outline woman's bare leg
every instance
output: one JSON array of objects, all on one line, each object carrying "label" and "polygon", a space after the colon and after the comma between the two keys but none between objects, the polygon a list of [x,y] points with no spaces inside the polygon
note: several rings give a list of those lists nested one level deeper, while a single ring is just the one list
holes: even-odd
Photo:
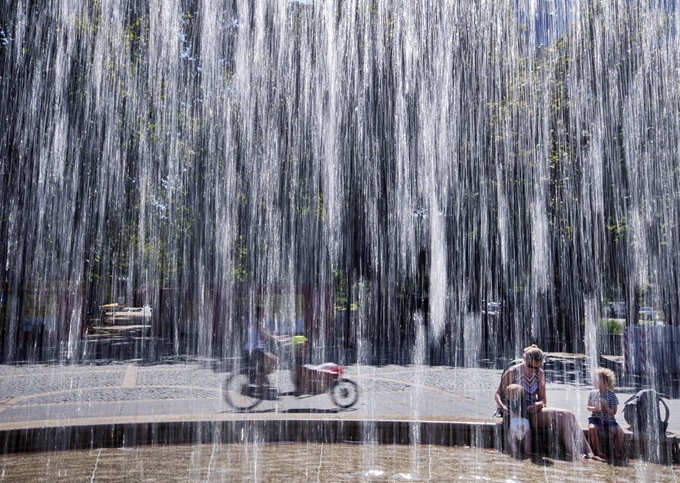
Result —
[{"label": "woman's bare leg", "polygon": [[559,439],[563,443],[567,456],[575,460],[579,459],[583,451],[587,454],[592,454],[592,450],[587,440],[583,437],[583,433],[574,414],[566,410],[546,408],[537,413],[533,419],[537,428],[549,428],[557,431]]},{"label": "woman's bare leg", "polygon": [[615,458],[619,460],[623,459],[623,442],[624,436],[623,429],[619,426],[612,426],[610,429],[611,433],[613,433],[615,438],[615,446],[614,444],[615,452]]}]

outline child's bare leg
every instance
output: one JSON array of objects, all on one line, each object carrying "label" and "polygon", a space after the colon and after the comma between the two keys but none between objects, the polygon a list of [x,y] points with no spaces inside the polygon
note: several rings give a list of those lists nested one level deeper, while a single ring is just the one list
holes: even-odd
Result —
[{"label": "child's bare leg", "polygon": [[614,446],[615,452],[615,458],[620,460],[623,456],[623,444],[624,434],[622,428],[619,426],[610,426],[610,432],[614,434],[615,442]]},{"label": "child's bare leg", "polygon": [[533,456],[534,455],[532,447],[532,440],[531,431],[529,431],[526,435],[524,439],[524,447],[523,449],[525,454],[529,456]]},{"label": "child's bare leg", "polygon": [[588,432],[591,446],[593,453],[597,456],[601,457],[603,456],[600,451],[600,448],[598,434],[598,428],[593,424],[589,424],[588,428]]},{"label": "child's bare leg", "polygon": [[516,457],[518,452],[518,447],[516,438],[513,435],[509,434],[507,440],[509,453],[514,457]]}]

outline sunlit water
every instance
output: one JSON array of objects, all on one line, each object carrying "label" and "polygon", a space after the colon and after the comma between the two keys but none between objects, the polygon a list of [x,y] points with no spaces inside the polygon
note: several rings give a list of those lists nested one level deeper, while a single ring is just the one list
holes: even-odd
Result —
[{"label": "sunlit water", "polygon": [[[0,146],[0,256],[2,361],[40,361],[118,358],[155,361],[165,354],[238,359],[245,327],[261,302],[275,327],[288,330],[302,320],[316,363],[350,356],[362,363],[498,365],[521,354],[521,349],[534,340],[546,350],[586,353],[596,359],[601,320],[607,301],[625,302],[625,323],[636,323],[638,305],[664,311],[662,323],[675,324],[680,313],[680,210],[678,42],[675,2],[614,0],[536,1],[339,0],[269,1],[199,0],[16,0],[0,5]],[[404,467],[374,462],[373,453],[329,463],[340,447],[290,447],[297,477],[331,481],[331,468],[350,479],[420,477],[458,461],[464,479],[498,468],[498,480],[593,479],[625,472],[624,478],[653,481],[668,474],[669,468],[555,465],[539,466],[472,449],[432,464],[433,448],[383,449],[406,455]],[[262,473],[287,467],[269,447],[215,447],[93,451],[84,469],[67,461],[84,453],[6,457],[4,479],[15,469],[9,462],[35,457],[44,463],[21,466],[60,479],[60,471],[84,471],[82,479],[93,479],[107,468],[109,478],[162,472],[158,479],[266,479]],[[151,310],[150,322],[131,332],[123,350],[113,335],[110,351],[82,343],[94,336],[103,305],[118,302]],[[680,349],[667,345],[649,352],[677,362]],[[182,468],[166,466],[174,451],[185,451]],[[416,418],[424,409],[416,397],[412,412]]]},{"label": "sunlit water", "polygon": [[[511,483],[516,482],[621,482],[630,481],[665,482],[677,481],[674,468],[633,461],[626,467],[617,467],[595,462],[579,463],[542,459],[537,461],[517,460],[492,450],[422,446],[416,449],[403,446],[375,446],[336,444],[331,445],[309,444],[264,444],[256,446],[240,445],[166,446],[14,455],[5,455],[0,460],[0,481],[64,482],[85,481],[117,482],[228,482],[241,481],[264,482],[392,482],[415,481],[425,482],[478,481]],[[372,453],[371,461],[367,464],[365,452]]]},{"label": "sunlit water", "polygon": [[133,356],[188,352],[229,357],[239,353],[242,328],[256,302],[265,303],[268,315],[282,326],[303,318],[317,353],[359,354],[370,362],[412,363],[420,311],[426,315],[428,361],[473,365],[483,358],[515,358],[532,339],[548,350],[596,353],[592,335],[608,301],[624,301],[629,324],[641,305],[664,311],[665,322],[674,322],[679,311],[678,150],[679,70],[676,3],[649,1],[482,1],[474,2],[339,0],[297,1],[149,0],[5,2],[0,13],[2,154],[0,188],[0,268],[8,296],[3,303],[3,357],[10,360],[88,357],[81,343],[83,328],[105,303],[151,307],[151,332],[167,342],[156,347],[132,347]]}]

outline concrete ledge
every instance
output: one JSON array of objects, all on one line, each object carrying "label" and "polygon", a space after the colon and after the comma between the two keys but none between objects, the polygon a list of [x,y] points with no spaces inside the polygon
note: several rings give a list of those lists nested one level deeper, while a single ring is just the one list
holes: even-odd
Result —
[{"label": "concrete ledge", "polygon": [[[0,430],[0,445],[4,454],[31,452],[47,452],[71,450],[155,445],[300,442],[323,443],[356,443],[398,445],[427,444],[442,446],[463,446],[503,450],[506,444],[501,422],[381,420],[303,418],[240,418],[231,420],[199,421],[118,422],[109,424],[92,424],[6,429]],[[680,460],[680,440],[674,435],[653,439],[635,438],[628,432],[625,436],[625,446],[629,457],[640,458],[660,464],[677,464]],[[535,441],[535,449],[538,453],[560,458],[563,450],[547,432],[540,432]]]},{"label": "concrete ledge", "polygon": [[200,421],[146,422],[18,429],[0,430],[0,444],[4,453],[34,452],[151,445],[275,442],[356,443],[399,444],[432,444],[446,446],[465,446],[491,448],[497,447],[501,439],[502,429],[500,423],[395,420],[389,421],[321,419],[258,419],[245,419],[226,421]]},{"label": "concrete ledge", "polygon": [[[635,459],[640,459],[660,464],[680,464],[680,439],[676,435],[671,433],[655,438],[636,436],[628,431],[624,431],[624,456]],[[546,429],[534,432],[534,451],[540,454],[558,458],[564,457],[564,449],[562,444],[550,433]],[[614,457],[614,438],[608,434],[600,434],[600,450],[609,458]],[[584,428],[583,433],[584,439],[589,440],[588,430]],[[503,438],[502,443],[506,443]]]}]

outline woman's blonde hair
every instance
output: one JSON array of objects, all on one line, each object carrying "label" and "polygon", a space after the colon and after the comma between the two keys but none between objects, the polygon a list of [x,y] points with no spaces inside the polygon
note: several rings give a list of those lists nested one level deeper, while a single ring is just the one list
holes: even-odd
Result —
[{"label": "woman's blonde hair", "polygon": [[524,349],[524,356],[525,360],[528,359],[533,361],[537,361],[542,363],[544,360],[544,355],[543,351],[534,344]]},{"label": "woman's blonde hair", "polygon": [[598,378],[603,378],[606,382],[609,390],[613,390],[615,386],[616,381],[616,377],[613,371],[607,368],[599,367],[596,372],[597,372]]}]

